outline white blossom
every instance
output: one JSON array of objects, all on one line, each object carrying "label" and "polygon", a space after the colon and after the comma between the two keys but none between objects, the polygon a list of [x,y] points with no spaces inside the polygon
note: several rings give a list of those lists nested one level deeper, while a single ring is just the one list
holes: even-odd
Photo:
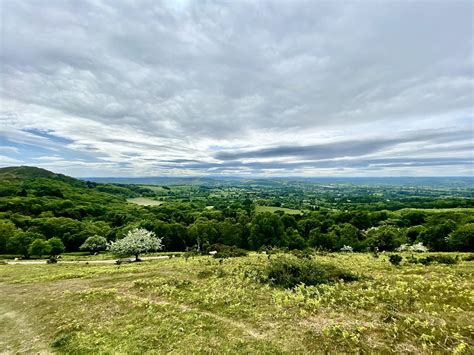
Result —
[{"label": "white blossom", "polygon": [[109,250],[114,253],[120,256],[135,256],[138,261],[138,255],[143,253],[160,250],[162,247],[161,238],[156,237],[155,233],[142,228],[137,228],[128,232],[126,237],[110,244],[109,246]]}]

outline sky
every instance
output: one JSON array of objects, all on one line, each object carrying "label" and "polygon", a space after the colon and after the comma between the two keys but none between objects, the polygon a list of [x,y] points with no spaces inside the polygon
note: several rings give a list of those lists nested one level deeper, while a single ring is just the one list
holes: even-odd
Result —
[{"label": "sky", "polygon": [[0,0],[0,166],[32,165],[77,177],[221,175],[264,176],[446,176],[474,175],[474,110],[473,1],[463,1],[198,1]]}]

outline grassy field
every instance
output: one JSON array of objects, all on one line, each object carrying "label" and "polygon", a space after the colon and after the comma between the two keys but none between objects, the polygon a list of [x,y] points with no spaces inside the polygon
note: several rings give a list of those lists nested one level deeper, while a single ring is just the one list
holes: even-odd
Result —
[{"label": "grassy field", "polygon": [[256,206],[256,212],[258,213],[267,212],[271,212],[282,211],[288,214],[301,214],[304,212],[303,211],[295,209],[291,209],[282,207],[264,206]]},{"label": "grassy field", "polygon": [[253,254],[248,257],[218,260],[209,257],[181,258],[121,265],[0,265],[0,352],[102,352],[139,353],[147,351],[186,353],[192,352],[213,353],[247,353],[368,352],[444,352],[467,353],[474,345],[472,319],[474,315],[474,270],[472,262],[462,261],[454,265],[433,264],[428,266],[404,263],[399,268],[389,264],[387,254],[376,258],[368,254],[331,254],[313,257],[321,262],[336,264],[359,275],[359,281],[307,287],[301,286],[288,290],[272,287],[259,281],[261,274],[269,261],[266,255]]},{"label": "grassy field", "polygon": [[127,202],[132,203],[139,205],[146,206],[157,206],[162,204],[164,202],[142,197],[138,197],[136,198],[131,198],[127,199]]}]

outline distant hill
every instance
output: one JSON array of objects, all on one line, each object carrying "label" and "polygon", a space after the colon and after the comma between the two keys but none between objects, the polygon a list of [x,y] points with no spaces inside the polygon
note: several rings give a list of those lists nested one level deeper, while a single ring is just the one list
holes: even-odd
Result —
[{"label": "distant hill", "polygon": [[32,179],[45,178],[63,182],[77,187],[84,187],[87,185],[84,181],[67,176],[62,174],[58,174],[45,169],[29,166],[20,166],[18,167],[12,167],[0,168],[0,182],[5,181],[14,182],[20,180]]}]

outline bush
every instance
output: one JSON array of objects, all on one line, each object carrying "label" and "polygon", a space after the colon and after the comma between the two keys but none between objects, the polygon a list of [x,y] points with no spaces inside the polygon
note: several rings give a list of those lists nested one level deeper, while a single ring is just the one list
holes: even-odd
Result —
[{"label": "bush", "polygon": [[247,251],[246,251],[235,246],[229,246],[221,244],[212,244],[208,249],[208,254],[210,250],[211,251],[217,251],[217,253],[213,254],[214,259],[215,258],[222,258],[237,257],[246,256],[248,255]]},{"label": "bush", "polygon": [[434,262],[435,262],[448,265],[455,264],[458,262],[458,257],[454,257],[447,255],[431,255],[424,258],[420,259],[419,258],[419,262],[424,265],[428,265]]},{"label": "bush", "polygon": [[313,260],[305,259],[299,259],[287,256],[282,256],[271,260],[266,271],[266,281],[275,286],[279,286],[285,288],[291,288],[299,284],[304,284],[309,286],[334,282],[339,280],[352,281],[359,279],[356,275],[332,265],[319,263]]},{"label": "bush", "polygon": [[474,253],[472,254],[471,254],[465,257],[464,260],[467,261],[474,261]]},{"label": "bush", "polygon": [[397,254],[393,254],[395,255],[390,255],[389,259],[390,263],[396,266],[399,266],[403,258],[399,255]]}]

